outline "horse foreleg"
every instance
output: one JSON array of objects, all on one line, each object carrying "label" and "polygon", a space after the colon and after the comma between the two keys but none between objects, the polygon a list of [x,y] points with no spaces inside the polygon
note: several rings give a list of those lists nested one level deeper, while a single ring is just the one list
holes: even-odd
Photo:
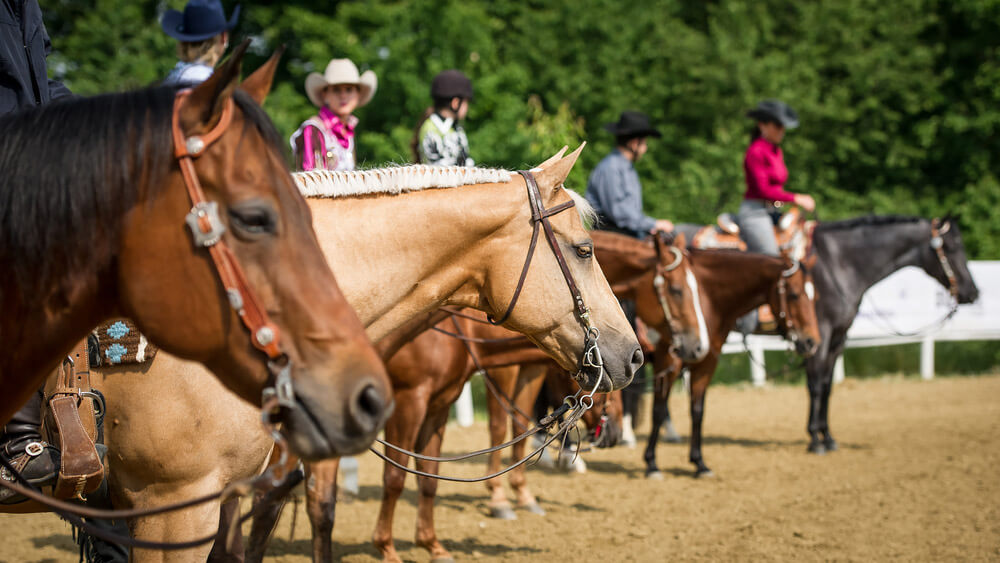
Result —
[{"label": "horse foreleg", "polygon": [[[439,563],[453,561],[452,557],[437,538],[434,523],[434,504],[438,483],[438,479],[422,476],[417,477],[419,494],[418,505],[418,514],[415,538],[415,543],[430,552],[432,562]],[[427,422],[423,433],[427,436],[421,436],[423,444],[417,443],[418,447],[423,446],[419,451],[425,455],[435,457],[440,455],[443,437],[449,409],[444,409],[442,413]],[[436,475],[439,469],[439,463],[435,461],[417,459],[415,464],[417,469],[424,472]]]},{"label": "horse foreleg", "polygon": [[714,475],[704,462],[701,449],[703,430],[704,404],[707,388],[714,370],[716,362],[707,359],[691,371],[691,389],[690,406],[692,427],[690,445],[690,461],[696,465],[696,477],[709,477]]},{"label": "horse foreleg", "polygon": [[654,392],[652,404],[652,421],[650,433],[644,453],[644,459],[646,463],[646,477],[653,479],[662,479],[664,475],[659,471],[656,461],[656,447],[662,425],[664,420],[669,417],[668,404],[671,384],[666,381],[663,384],[667,386],[663,393]]},{"label": "horse foreleg", "polygon": [[[512,416],[512,436],[520,435],[532,427],[532,421],[525,415],[531,411],[544,383],[548,368],[548,364],[535,364],[521,367],[518,371],[516,395],[514,399],[517,410]],[[526,478],[526,466],[522,464],[510,472],[508,479],[516,494],[519,507],[537,515],[544,516],[545,512],[538,503],[537,499],[528,486]],[[520,441],[513,445],[511,453],[511,462],[515,463],[524,457],[528,444],[528,439]]]},{"label": "horse foreleg", "polygon": [[325,460],[306,464],[306,506],[312,530],[313,561],[319,562],[332,561],[332,535],[334,526],[337,488],[337,477],[339,465],[339,458]]},{"label": "horse foreleg", "polygon": [[245,547],[241,530],[237,527],[234,532],[231,545],[229,541],[229,531],[234,518],[240,518],[240,502],[238,498],[228,500],[220,506],[219,532],[207,560],[211,563],[240,563],[245,561]]},{"label": "horse foreleg", "polygon": [[[426,415],[427,407],[426,395],[417,390],[413,392],[398,392],[395,396],[396,411],[387,422],[385,429],[385,441],[413,452],[419,430]],[[404,488],[406,472],[385,461],[383,472],[383,494],[375,530],[373,534],[373,543],[386,562],[402,562],[393,545],[392,526],[395,507]],[[386,457],[405,467],[410,457],[386,446],[385,451]]]},{"label": "horse foreleg", "polygon": [[[176,542],[192,540],[204,536],[206,531],[219,530],[220,514],[220,503],[210,502],[189,509],[140,518],[130,522],[129,528],[133,538],[149,541],[164,542]],[[133,498],[131,506],[137,509],[150,508],[194,498],[217,491],[224,485],[213,478],[190,486],[179,487],[169,495],[141,495]],[[168,551],[140,549],[136,548],[132,552],[130,560],[134,562],[149,563],[164,563],[196,561],[206,561],[212,549],[212,543],[184,550]]]},{"label": "horse foreleg", "polygon": [[[488,506],[491,517],[507,520],[513,520],[517,518],[507,497],[502,476],[498,476],[486,481],[486,485],[490,493],[490,500]],[[502,443],[506,434],[507,413],[500,401],[493,393],[487,392],[487,404],[489,420],[490,443],[492,448]],[[495,451],[488,454],[487,467],[487,473],[491,474],[500,471],[503,451]],[[510,397],[508,389],[504,388],[503,383],[510,383],[493,377],[491,370],[490,381]],[[509,384],[510,389],[513,389],[513,385]]]}]

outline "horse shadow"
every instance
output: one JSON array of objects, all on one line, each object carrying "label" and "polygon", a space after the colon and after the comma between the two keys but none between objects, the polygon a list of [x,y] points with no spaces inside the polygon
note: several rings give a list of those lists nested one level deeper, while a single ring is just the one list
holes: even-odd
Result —
[{"label": "horse shadow", "polygon": [[[789,448],[800,448],[804,451],[809,443],[806,438],[789,440],[773,439],[735,438],[730,436],[712,435],[704,435],[702,439],[702,445],[731,445],[749,448],[780,449]],[[873,449],[870,444],[843,442],[838,442],[838,446],[842,449],[861,451]],[[690,435],[681,435],[681,441],[674,443],[658,442],[657,446],[679,446],[688,447],[690,440]],[[640,443],[647,443],[648,435],[636,436]]]},{"label": "horse shadow", "polygon": [[80,549],[75,540],[68,534],[51,534],[47,536],[31,538],[31,541],[36,548],[52,547],[64,551],[70,552],[74,554],[78,553]]}]

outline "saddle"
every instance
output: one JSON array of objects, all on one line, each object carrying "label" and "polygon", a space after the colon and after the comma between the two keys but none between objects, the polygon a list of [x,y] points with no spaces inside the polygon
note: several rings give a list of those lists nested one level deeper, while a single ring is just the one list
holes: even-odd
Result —
[{"label": "saddle", "polygon": [[693,248],[704,249],[731,249],[745,251],[746,245],[739,236],[740,230],[735,220],[730,213],[719,214],[715,225],[694,226],[693,232],[687,233],[691,242],[689,246]]},{"label": "saddle", "polygon": [[57,482],[52,491],[52,496],[61,500],[76,499],[84,500],[86,495],[98,489],[104,478],[104,467],[96,446],[101,441],[98,419],[104,412],[103,398],[91,388],[88,346],[88,340],[81,341],[47,383],[45,391],[45,414],[43,420],[42,433],[50,443],[58,444],[61,455],[60,467]]}]

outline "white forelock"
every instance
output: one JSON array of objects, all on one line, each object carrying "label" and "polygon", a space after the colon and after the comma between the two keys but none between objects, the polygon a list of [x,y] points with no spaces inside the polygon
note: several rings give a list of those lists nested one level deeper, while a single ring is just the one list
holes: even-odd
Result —
[{"label": "white forelock", "polygon": [[510,182],[511,172],[506,170],[462,167],[455,166],[449,167],[422,165],[411,165],[359,171],[343,172],[324,170],[318,170],[293,173],[293,177],[301,193],[306,197],[331,198],[372,194],[396,194],[433,188],[446,188],[476,184]]}]

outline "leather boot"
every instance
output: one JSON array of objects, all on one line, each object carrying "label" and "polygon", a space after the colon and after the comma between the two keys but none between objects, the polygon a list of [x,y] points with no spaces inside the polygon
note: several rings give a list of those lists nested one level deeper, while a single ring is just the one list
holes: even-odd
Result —
[{"label": "leather boot", "polygon": [[[41,406],[44,393],[40,390],[16,413],[0,434],[0,454],[32,484],[38,487],[53,486],[56,482],[60,465],[59,449],[43,441],[40,433],[41,427]],[[23,497],[5,488],[0,488],[0,504],[13,504],[27,500]],[[16,480],[5,468],[0,468],[0,478],[10,481]]]}]

